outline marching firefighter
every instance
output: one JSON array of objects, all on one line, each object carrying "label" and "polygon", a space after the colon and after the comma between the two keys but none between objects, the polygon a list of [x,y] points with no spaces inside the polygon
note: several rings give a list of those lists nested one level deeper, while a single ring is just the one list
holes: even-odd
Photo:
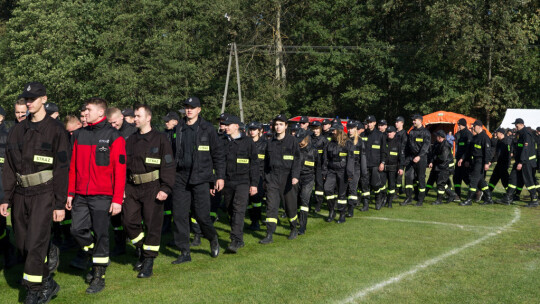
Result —
[{"label": "marching firefighter", "polygon": [[497,184],[500,180],[505,189],[507,189],[509,181],[509,176],[508,169],[511,163],[511,155],[513,151],[513,146],[511,137],[505,136],[505,130],[500,128],[495,131],[495,135],[498,139],[495,147],[495,151],[494,156],[492,161],[497,163],[494,168],[488,184],[491,191],[494,191]]},{"label": "marching firefighter", "polygon": [[250,196],[256,195],[260,175],[260,171],[257,147],[251,138],[240,132],[239,125],[241,123],[240,118],[234,115],[229,115],[223,122],[226,126],[226,139],[224,139],[223,147],[226,156],[225,185],[223,192],[224,201],[228,212],[231,229],[230,236],[231,242],[226,250],[232,253],[236,253],[238,249],[244,247],[243,232],[245,214]]},{"label": "marching firefighter", "polygon": [[451,144],[445,139],[446,135],[443,130],[439,130],[435,133],[436,137],[436,142],[433,147],[429,160],[429,166],[432,170],[428,182],[431,185],[436,182],[437,186],[437,200],[431,204],[435,205],[439,205],[443,203],[443,199],[445,192],[449,197],[448,202],[455,201],[456,195],[449,185],[450,177],[454,163]]},{"label": "marching firefighter", "polygon": [[468,149],[458,162],[458,167],[465,165],[466,167],[466,160],[470,158],[470,179],[469,190],[467,198],[464,202],[460,203],[461,206],[471,206],[477,189],[481,190],[484,194],[484,203],[481,205],[493,204],[491,193],[483,175],[489,169],[492,157],[491,141],[483,129],[483,123],[477,119],[473,124],[474,132],[477,133],[473,137]]},{"label": "marching firefighter", "polygon": [[288,238],[290,240],[296,239],[298,234],[297,225],[297,197],[301,166],[300,159],[300,152],[296,138],[286,133],[287,127],[287,119],[285,115],[279,114],[273,119],[273,137],[268,141],[265,156],[265,182],[267,201],[266,223],[267,231],[267,235],[258,243],[265,244],[273,243],[273,235],[276,229],[278,220],[278,212],[280,200],[284,200],[285,213],[289,219],[291,231]]},{"label": "marching firefighter", "polygon": [[73,132],[73,146],[71,162],[69,173],[69,185],[66,209],[71,210],[72,216],[71,232],[79,244],[92,258],[93,267],[86,277],[86,282],[90,284],[85,293],[93,294],[102,291],[105,286],[105,275],[106,269],[110,262],[109,257],[109,225],[110,217],[121,213],[126,179],[126,164],[125,141],[118,131],[107,122],[105,114],[107,107],[107,101],[100,98],[92,98],[86,101],[85,115],[87,119],[88,126]]},{"label": "marching firefighter", "polygon": [[370,191],[368,191],[369,187],[373,190],[376,196],[376,204],[380,204],[383,200],[384,192],[384,185],[381,177],[386,161],[386,153],[385,149],[386,145],[386,136],[381,132],[375,128],[376,122],[376,118],[370,114],[366,120],[367,126],[362,138],[365,138],[367,166],[367,174],[364,180],[365,180],[366,186],[364,186],[366,190],[362,195],[363,207],[360,211],[368,211],[369,207]]},{"label": "marching firefighter", "polygon": [[248,226],[248,229],[256,231],[260,229],[261,214],[262,204],[265,197],[263,183],[264,162],[265,158],[265,152],[267,143],[266,139],[263,134],[262,124],[256,122],[252,122],[248,124],[248,134],[252,139],[255,143],[257,150],[258,159],[259,167],[259,180],[257,186],[257,193],[249,197],[248,211],[251,222],[250,226]]},{"label": "marching firefighter", "polygon": [[530,193],[531,200],[525,207],[538,207],[538,198],[533,173],[537,163],[536,154],[535,141],[530,131],[525,128],[523,119],[517,118],[514,123],[517,129],[513,152],[515,161],[510,174],[508,188],[504,197],[502,199],[500,203],[510,205],[513,201],[513,197],[520,178]]},{"label": "marching firefighter", "polygon": [[311,145],[311,137],[308,130],[300,130],[296,135],[299,144],[301,169],[298,188],[299,222],[300,226],[299,231],[299,235],[305,234],[307,224],[311,194],[313,190],[315,182],[315,175],[316,169],[319,165],[319,152]]},{"label": "marching firefighter", "polygon": [[313,121],[311,124],[312,135],[311,136],[311,143],[318,153],[318,158],[316,163],[315,174],[315,184],[314,199],[315,203],[313,207],[315,212],[320,212],[321,208],[324,198],[324,182],[322,176],[322,163],[323,153],[328,143],[328,139],[322,134],[322,125],[320,121]]},{"label": "marching firefighter", "polygon": [[406,183],[405,190],[407,197],[401,204],[403,206],[410,204],[412,202],[413,184],[416,176],[418,182],[418,200],[416,206],[422,206],[425,197],[425,193],[427,160],[427,156],[431,142],[431,136],[428,130],[424,128],[422,124],[423,118],[420,114],[415,114],[412,118],[414,128],[409,132],[405,154],[406,159],[405,162],[405,179]]},{"label": "marching firefighter", "polygon": [[391,126],[386,129],[387,134],[386,147],[387,160],[385,164],[384,173],[388,182],[387,199],[376,205],[376,209],[379,210],[384,206],[391,208],[394,200],[397,197],[396,190],[398,179],[403,176],[404,160],[403,150],[401,144],[401,138],[397,137],[396,127]]},{"label": "marching firefighter", "polygon": [[47,303],[57,294],[60,288],[50,275],[47,256],[51,234],[51,221],[59,222],[63,220],[65,216],[64,205],[66,200],[69,164],[69,143],[67,134],[61,123],[47,115],[44,106],[47,101],[46,89],[41,83],[33,82],[27,84],[19,98],[24,98],[30,114],[28,118],[13,127],[8,136],[2,179],[4,192],[4,198],[0,207],[0,215],[6,218],[9,214],[7,208],[12,208],[13,225],[17,249],[25,256],[22,284],[28,289],[24,303]]},{"label": "marching firefighter", "polygon": [[[404,154],[404,150],[407,144],[407,140],[408,138],[407,133],[404,128],[404,123],[405,119],[401,116],[398,116],[395,121],[396,133],[395,137],[400,143],[400,145],[402,150],[400,153]],[[402,171],[400,175],[399,173],[397,177],[396,187],[399,195],[403,193],[403,186],[402,188],[404,176],[403,175],[404,171]]]},{"label": "marching firefighter", "polygon": [[364,182],[359,181],[367,176],[367,167],[365,151],[365,144],[360,135],[357,127],[361,126],[363,130],[363,125],[359,122],[350,120],[347,124],[347,129],[348,135],[354,147],[353,155],[354,161],[354,166],[353,177],[349,181],[347,189],[348,195],[347,199],[348,203],[346,217],[354,217],[354,209],[358,204],[358,186],[360,185],[362,192],[370,191],[369,190]]},{"label": "marching firefighter", "polygon": [[[459,131],[455,134],[456,142],[456,147],[455,158],[457,162],[465,155],[468,150],[473,137],[472,132],[467,128],[467,124],[466,119],[462,118],[457,121]],[[453,181],[456,195],[457,195],[458,200],[461,196],[462,181],[463,182],[468,185],[470,184],[470,168],[467,166],[457,166],[454,173],[453,177]],[[464,159],[465,164],[466,163],[470,162],[470,159]]]},{"label": "marching firefighter", "polygon": [[175,165],[171,146],[165,134],[157,131],[151,127],[152,111],[147,105],[139,105],[134,108],[134,122],[139,131],[129,137],[126,143],[127,167],[127,179],[123,209],[123,223],[128,237],[136,248],[139,258],[133,269],[139,271],[137,278],[147,278],[152,276],[154,260],[158,255],[160,246],[164,204],[174,185],[175,175]]},{"label": "marching firefighter", "polygon": [[323,160],[322,170],[322,174],[325,181],[324,188],[329,210],[329,215],[326,221],[331,223],[334,219],[336,206],[340,214],[337,223],[344,223],[347,209],[347,187],[354,177],[354,145],[349,139],[347,135],[344,131],[342,123],[337,123],[332,126],[333,132],[333,139],[327,146]]}]

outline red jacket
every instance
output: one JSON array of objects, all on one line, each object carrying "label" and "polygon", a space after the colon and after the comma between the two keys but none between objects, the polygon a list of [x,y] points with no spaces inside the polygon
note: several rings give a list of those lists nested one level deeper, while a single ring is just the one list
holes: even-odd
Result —
[{"label": "red jacket", "polygon": [[69,176],[68,196],[72,198],[75,194],[86,195],[107,195],[112,196],[112,202],[122,204],[126,178],[126,160],[125,141],[116,129],[109,125],[105,118],[103,120],[78,130],[73,133],[73,148]]}]

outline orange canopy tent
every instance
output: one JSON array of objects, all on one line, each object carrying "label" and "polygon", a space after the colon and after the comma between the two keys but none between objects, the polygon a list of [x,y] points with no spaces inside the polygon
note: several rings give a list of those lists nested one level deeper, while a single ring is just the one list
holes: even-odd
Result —
[{"label": "orange canopy tent", "polygon": [[[467,126],[469,130],[476,119],[461,114],[450,112],[442,111],[439,111],[423,116],[423,125],[432,133],[442,129],[446,134],[449,132],[453,132],[454,135],[459,130],[457,123],[459,119],[463,118],[467,121]],[[487,132],[485,133],[491,138],[491,134],[484,125],[483,129]]]}]

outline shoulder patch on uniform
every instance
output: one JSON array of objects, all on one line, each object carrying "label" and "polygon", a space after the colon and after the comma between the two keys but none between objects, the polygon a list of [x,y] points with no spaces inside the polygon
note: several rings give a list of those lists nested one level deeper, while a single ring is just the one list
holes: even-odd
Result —
[{"label": "shoulder patch on uniform", "polygon": [[151,153],[158,153],[159,151],[159,147],[152,147],[151,149]]},{"label": "shoulder patch on uniform", "polygon": [[172,162],[173,160],[172,155],[170,154],[166,154],[164,157],[164,159],[167,164]]},{"label": "shoulder patch on uniform", "polygon": [[126,162],[126,156],[124,155],[119,155],[119,163],[121,164],[125,164]]}]

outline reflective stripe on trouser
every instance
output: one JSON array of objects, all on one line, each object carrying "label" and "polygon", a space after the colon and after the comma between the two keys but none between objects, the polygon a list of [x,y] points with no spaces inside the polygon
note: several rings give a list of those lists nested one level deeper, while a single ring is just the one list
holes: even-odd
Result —
[{"label": "reflective stripe on trouser", "polygon": [[[310,206],[310,200],[314,185],[315,185],[315,180],[301,176],[299,183],[298,200],[298,204],[300,212],[298,214],[298,221],[303,229],[307,226],[308,214]],[[323,194],[324,196],[324,191]]]},{"label": "reflective stripe on trouser", "polygon": [[331,211],[335,207],[336,199],[338,204],[337,207],[339,211],[345,210],[347,202],[346,198],[347,188],[348,184],[345,175],[345,171],[341,170],[337,171],[330,169],[326,177],[324,187],[327,197],[331,195],[331,193],[337,193],[337,195],[334,195],[334,199],[328,201],[328,206]]},{"label": "reflective stripe on trouser", "polygon": [[232,181],[227,181],[222,191],[225,204],[229,217],[229,222],[231,226],[230,239],[232,240],[243,241],[243,231],[246,208],[249,198],[249,191],[250,185],[246,182],[240,183]]},{"label": "reflective stripe on trouser", "polygon": [[24,263],[23,285],[32,290],[40,290],[44,279],[49,276],[48,264],[44,262],[48,253],[49,242],[51,233],[50,227],[52,220],[54,197],[53,191],[47,191],[38,195],[25,195],[14,192],[12,200],[13,203],[12,208],[13,227],[15,236],[15,244],[18,250],[26,256]]},{"label": "reflective stripe on trouser", "polygon": [[530,192],[536,189],[535,180],[533,173],[533,169],[530,163],[527,162],[522,164],[521,170],[517,171],[517,164],[513,164],[512,170],[510,174],[508,187],[518,189],[516,190],[521,190],[519,186],[521,186],[520,183],[521,181],[525,185]]},{"label": "reflective stripe on trouser", "polygon": [[456,193],[459,197],[461,193],[462,183],[463,182],[467,185],[471,184],[470,183],[470,168],[463,165],[460,167],[455,167],[454,175],[453,176],[453,181]]},{"label": "reflective stripe on trouser", "polygon": [[485,182],[484,173],[484,165],[481,159],[479,159],[474,161],[471,165],[471,170],[469,190],[469,196],[473,194],[470,193],[476,192],[478,188],[479,189],[485,191],[484,189],[489,190],[489,188],[486,181]]},{"label": "reflective stripe on trouser", "polygon": [[298,184],[292,186],[292,182],[288,172],[283,173],[271,172],[266,175],[267,186],[266,195],[267,210],[266,214],[267,216],[267,233],[274,233],[277,225],[277,220],[269,223],[268,219],[277,219],[278,215],[279,206],[282,196],[284,200],[284,207],[287,217],[291,219],[297,216]]},{"label": "reflective stripe on trouser", "polygon": [[[405,177],[406,189],[412,189],[412,185],[416,179],[418,181],[419,197],[419,202],[424,194],[425,196],[426,174],[427,161],[426,157],[421,157],[419,162],[415,163],[411,160],[409,164],[405,167]],[[408,191],[407,196],[409,199],[412,194],[412,191]]]},{"label": "reflective stripe on trouser", "polygon": [[127,236],[135,246],[143,249],[143,257],[148,258],[154,258],[158,256],[159,250],[144,249],[150,246],[159,246],[161,239],[161,231],[163,223],[163,216],[164,204],[156,199],[157,194],[159,191],[160,184],[156,182],[151,182],[138,185],[126,184],[126,197],[123,204],[123,223]]},{"label": "reflective stripe on trouser", "polygon": [[[108,229],[110,220],[109,211],[112,199],[111,196],[88,196],[76,195],[73,201],[72,208],[72,219],[71,232],[73,236],[82,247],[94,245],[94,247],[91,251],[93,258],[109,258],[109,231]],[[109,263],[100,263],[106,259],[96,259],[95,264],[106,266]]]},{"label": "reflective stripe on trouser", "polygon": [[489,184],[487,185],[493,189],[494,189],[500,180],[504,188],[508,188],[509,179],[508,164],[498,163],[495,166],[493,170],[492,174],[489,180]]}]

